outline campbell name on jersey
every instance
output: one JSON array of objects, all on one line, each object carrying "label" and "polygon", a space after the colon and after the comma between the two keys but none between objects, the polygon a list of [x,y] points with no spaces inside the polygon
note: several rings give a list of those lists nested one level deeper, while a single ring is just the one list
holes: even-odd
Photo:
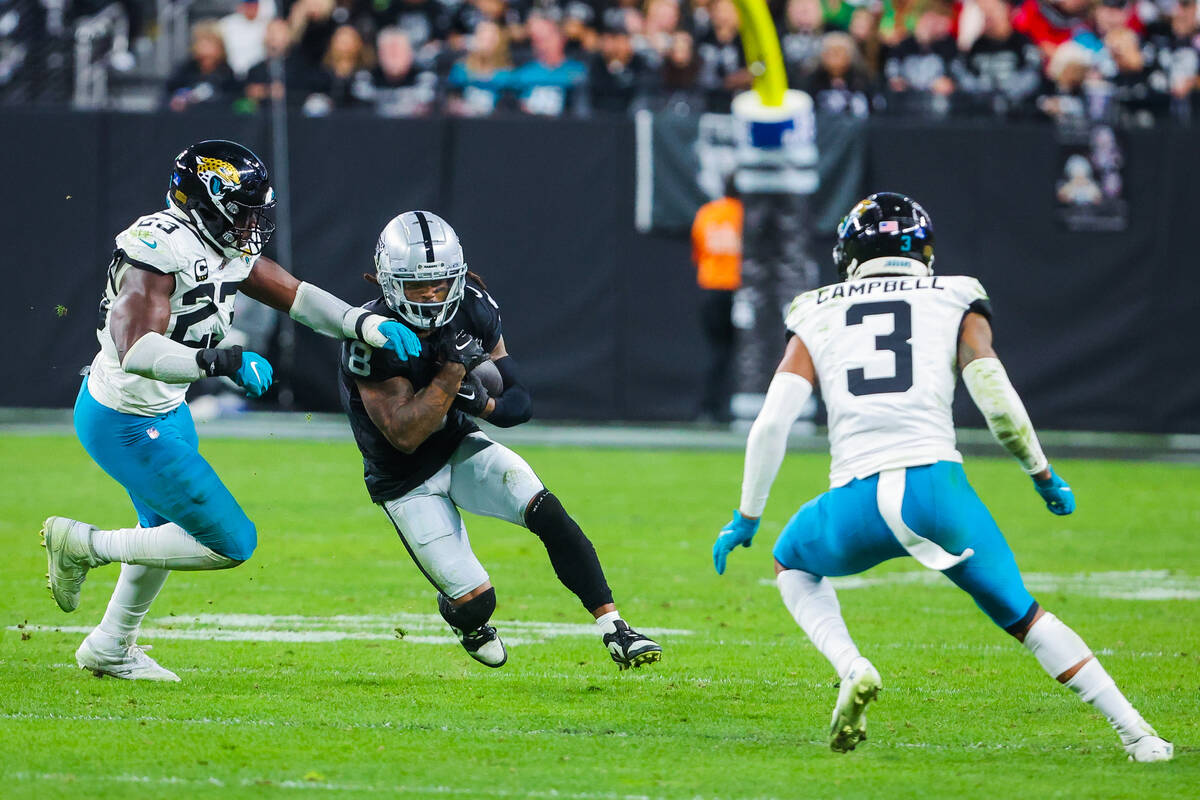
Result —
[{"label": "campbell name on jersey", "polygon": [[799,336],[812,355],[822,396],[827,406],[831,455],[830,483],[833,488],[887,469],[929,464],[940,460],[963,461],[957,450],[952,415],[952,404],[957,372],[957,348],[961,320],[969,310],[990,316],[987,294],[976,279],[964,276],[933,276],[925,277],[877,277],[854,280],[823,287],[795,297],[785,320],[789,331]]},{"label": "campbell name on jersey", "polygon": [[174,277],[176,283],[170,297],[170,317],[165,336],[195,349],[216,346],[232,328],[235,298],[239,285],[249,274],[258,256],[243,256],[229,260],[205,241],[193,223],[167,209],[140,218],[115,237],[115,248],[100,306],[97,334],[101,348],[91,365],[88,387],[94,398],[103,405],[124,413],[151,416],[167,413],[183,402],[188,384],[170,384],[124,372],[109,327],[110,310],[129,271],[139,269]]},{"label": "campbell name on jersey", "polygon": [[[395,449],[370,418],[361,399],[358,381],[373,382],[404,376],[418,392],[430,384],[441,368],[435,353],[434,337],[455,335],[465,331],[478,340],[486,352],[492,352],[502,336],[499,307],[481,285],[468,278],[462,300],[454,316],[443,328],[424,340],[422,354],[403,362],[390,350],[377,350],[361,342],[348,340],[342,344],[339,378],[339,392],[342,405],[348,416],[356,442],[363,457],[365,482],[372,501],[380,502],[402,496],[418,486],[442,468],[465,437],[478,429],[469,415],[451,407],[439,429],[433,433],[411,454]],[[380,297],[364,306],[370,312],[403,322]]]}]

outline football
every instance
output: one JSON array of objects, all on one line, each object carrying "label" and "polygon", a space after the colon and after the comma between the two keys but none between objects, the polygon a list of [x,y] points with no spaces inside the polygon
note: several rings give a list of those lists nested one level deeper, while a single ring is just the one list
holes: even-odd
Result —
[{"label": "football", "polygon": [[498,369],[492,361],[488,360],[481,363],[472,370],[471,374],[478,378],[486,390],[489,396],[496,397],[502,393],[503,389],[503,381]]}]

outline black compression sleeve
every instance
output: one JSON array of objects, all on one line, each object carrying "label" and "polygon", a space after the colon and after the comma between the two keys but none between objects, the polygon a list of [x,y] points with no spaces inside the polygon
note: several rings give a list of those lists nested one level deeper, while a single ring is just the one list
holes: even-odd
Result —
[{"label": "black compression sleeve", "polygon": [[574,593],[588,611],[592,612],[614,600],[593,545],[577,524],[567,513],[556,496],[547,490],[542,490],[530,503],[525,516],[526,526],[543,541],[557,576],[564,586]]},{"label": "black compression sleeve", "polygon": [[511,427],[528,421],[532,415],[531,395],[518,378],[514,361],[511,356],[506,356],[494,362],[503,380],[504,390],[501,395],[495,398],[495,406],[491,414],[485,420],[499,427]]}]

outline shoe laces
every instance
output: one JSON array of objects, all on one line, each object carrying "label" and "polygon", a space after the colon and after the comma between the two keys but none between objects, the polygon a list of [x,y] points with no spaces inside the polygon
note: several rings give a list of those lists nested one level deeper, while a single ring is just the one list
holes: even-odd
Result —
[{"label": "shoe laces", "polygon": [[144,652],[152,646],[145,646],[131,645],[127,650],[127,656],[130,660],[142,665],[146,665],[156,663]]},{"label": "shoe laces", "polygon": [[129,657],[136,660],[152,660],[145,652],[153,649],[153,645],[147,644],[138,644],[137,639],[138,633],[136,632],[126,637],[122,640],[122,644],[124,644]]},{"label": "shoe laces", "polygon": [[618,626],[614,638],[624,644],[629,644],[641,640],[646,639],[646,637],[626,625],[624,626]]},{"label": "shoe laces", "polygon": [[482,644],[495,638],[496,632],[495,627],[484,625],[474,631],[466,632],[461,635],[464,644]]},{"label": "shoe laces", "polygon": [[651,640],[633,630],[626,627],[623,629],[619,628],[615,634],[610,634],[605,636],[605,644],[611,648],[615,646],[624,656],[641,643],[653,644]]}]

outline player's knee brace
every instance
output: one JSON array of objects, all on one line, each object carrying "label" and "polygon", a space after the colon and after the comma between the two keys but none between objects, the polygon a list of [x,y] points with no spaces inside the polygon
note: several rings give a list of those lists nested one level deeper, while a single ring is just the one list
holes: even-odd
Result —
[{"label": "player's knee brace", "polygon": [[592,611],[601,606],[612,603],[612,596],[593,546],[575,521],[569,516],[556,496],[547,490],[542,490],[530,503],[525,513],[526,526],[543,541],[558,579],[580,599],[587,610]]},{"label": "player's knee brace", "polygon": [[455,606],[445,594],[439,594],[438,599],[439,611],[448,624],[454,628],[465,632],[474,631],[488,622],[496,607],[496,595],[494,587],[489,587],[486,591],[459,605]]}]

